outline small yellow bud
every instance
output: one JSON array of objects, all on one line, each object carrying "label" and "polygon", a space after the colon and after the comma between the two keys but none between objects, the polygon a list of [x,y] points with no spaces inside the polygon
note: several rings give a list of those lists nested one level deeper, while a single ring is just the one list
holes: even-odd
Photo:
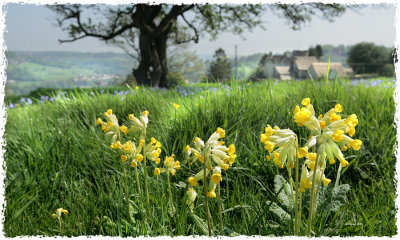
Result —
[{"label": "small yellow bud", "polygon": [[177,111],[180,106],[179,104],[173,103],[173,106]]},{"label": "small yellow bud", "polygon": [[335,114],[337,113],[332,113],[330,116],[330,122],[332,122],[337,121],[341,119],[341,115]]},{"label": "small yellow bud", "polygon": [[126,155],[121,155],[121,161],[124,162],[128,160],[126,159],[128,159]]},{"label": "small yellow bud", "polygon": [[221,128],[218,127],[216,131],[216,134],[217,132],[219,134],[219,138],[221,138],[225,137],[225,130]]},{"label": "small yellow bud", "polygon": [[126,126],[122,125],[120,128],[121,132],[122,132],[126,135],[128,131],[128,128]]},{"label": "small yellow bud", "polygon": [[357,139],[353,140],[350,142],[352,148],[357,151],[360,150],[361,144],[362,146],[362,141]]},{"label": "small yellow bud", "polygon": [[342,167],[345,167],[349,164],[347,160],[343,159],[339,159]]},{"label": "small yellow bud", "polygon": [[335,164],[335,159],[334,158],[330,158],[329,161],[330,164]]},{"label": "small yellow bud", "polygon": [[137,167],[138,166],[136,161],[132,161],[131,163],[131,167]]},{"label": "small yellow bud", "polygon": [[266,155],[266,158],[269,162],[271,159],[272,158],[268,155]]},{"label": "small yellow bud", "polygon": [[212,191],[207,192],[207,197],[210,198],[216,198],[216,194],[214,190],[210,190]]},{"label": "small yellow bud", "polygon": [[137,156],[136,154],[136,160],[137,162],[141,162],[143,159],[143,155],[142,154],[138,154]]},{"label": "small yellow bud", "polygon": [[99,118],[96,120],[96,124],[101,125],[103,124],[103,122],[101,118]]},{"label": "small yellow bud", "polygon": [[320,125],[320,126],[322,129],[326,127],[326,122],[322,120],[323,121],[319,121]]},{"label": "small yellow bud", "polygon": [[161,170],[159,168],[155,168],[154,171],[154,175],[158,176],[159,174],[160,176]]},{"label": "small yellow bud", "polygon": [[229,165],[227,164],[222,164],[221,168],[225,171],[229,169]]},{"label": "small yellow bud", "polygon": [[307,146],[299,148],[298,154],[298,158],[302,158],[306,156],[308,152],[308,147]]},{"label": "small yellow bud", "polygon": [[139,147],[143,147],[145,143],[145,140],[143,139],[142,138],[139,142]]},{"label": "small yellow bud", "polygon": [[107,122],[107,126],[111,127],[115,124],[114,123],[110,121],[111,122]]},{"label": "small yellow bud", "polygon": [[343,111],[342,106],[340,104],[336,104],[334,108],[335,112],[338,112],[339,113]]},{"label": "small yellow bud", "polygon": [[108,109],[104,114],[105,117],[107,117],[112,114],[112,109]]},{"label": "small yellow bud", "polygon": [[105,132],[103,133],[107,133],[109,130],[109,128],[107,126],[103,125],[102,124],[101,129]]},{"label": "small yellow bud", "polygon": [[353,127],[349,127],[347,131],[348,135],[351,137],[353,137],[355,133],[355,128]]},{"label": "small yellow bud", "polygon": [[193,187],[197,185],[197,180],[193,177],[189,177],[188,180],[189,184]]},{"label": "small yellow bud", "polygon": [[322,179],[324,186],[326,186],[332,181],[330,179],[324,178]]},{"label": "small yellow bud", "polygon": [[211,177],[211,181],[215,183],[216,184],[218,184],[221,180],[222,182],[222,175],[219,173],[214,173]]},{"label": "small yellow bud", "polygon": [[149,112],[147,111],[143,111],[142,114],[144,116],[148,116]]},{"label": "small yellow bud", "polygon": [[317,153],[309,153],[308,157],[311,161],[315,161],[317,157]]},{"label": "small yellow bud", "polygon": [[310,98],[304,98],[301,103],[303,106],[308,106],[310,103]]},{"label": "small yellow bud", "polygon": [[184,151],[187,152],[189,152],[190,148],[189,144],[188,146],[187,144]]}]

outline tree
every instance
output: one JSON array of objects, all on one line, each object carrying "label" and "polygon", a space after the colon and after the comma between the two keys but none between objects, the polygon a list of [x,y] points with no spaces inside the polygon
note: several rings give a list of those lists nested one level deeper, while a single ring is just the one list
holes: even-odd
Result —
[{"label": "tree", "polygon": [[[274,14],[278,14],[286,19],[293,29],[299,29],[302,24],[311,20],[311,16],[320,14],[326,19],[331,20],[344,12],[346,7],[336,4],[309,3],[311,4],[289,5],[281,4],[264,6],[260,5],[212,5],[208,4],[172,5],[165,4],[157,5],[136,4],[119,6],[91,5],[56,5],[48,7],[57,13],[57,21],[59,26],[68,33],[70,39],[58,40],[62,43],[71,42],[88,37],[95,37],[109,44],[114,44],[128,51],[134,50],[132,55],[138,59],[139,65],[132,71],[137,83],[158,86],[165,86],[168,71],[167,62],[167,42],[174,44],[179,44],[187,42],[198,42],[203,32],[209,33],[214,40],[220,31],[230,31],[239,35],[245,30],[250,30],[261,23],[261,14],[268,6]],[[95,19],[84,14],[89,13],[94,16],[103,16]]]},{"label": "tree", "polygon": [[265,65],[268,60],[272,55],[272,53],[270,54],[264,54],[259,61],[258,66],[254,72],[249,76],[249,80],[254,81],[267,77],[265,74]]},{"label": "tree", "polygon": [[380,73],[383,69],[385,65],[389,63],[389,56],[393,53],[386,48],[382,46],[377,46],[373,43],[362,42],[355,45],[349,51],[347,59],[347,63],[352,67],[354,72],[358,74],[365,73]]},{"label": "tree", "polygon": [[323,55],[323,50],[321,45],[316,45],[316,49],[315,47],[316,51],[316,55],[319,60]]},{"label": "tree", "polygon": [[208,75],[208,81],[227,81],[232,77],[231,74],[231,66],[223,49],[219,48],[220,49],[217,49],[213,57],[213,59],[210,65],[210,67]]},{"label": "tree", "polygon": [[189,44],[184,44],[178,46],[169,48],[168,53],[168,72],[178,72],[182,73],[183,77],[187,80],[191,82],[196,82],[201,80],[205,75],[207,70],[203,60],[198,57],[194,51],[189,51]]}]

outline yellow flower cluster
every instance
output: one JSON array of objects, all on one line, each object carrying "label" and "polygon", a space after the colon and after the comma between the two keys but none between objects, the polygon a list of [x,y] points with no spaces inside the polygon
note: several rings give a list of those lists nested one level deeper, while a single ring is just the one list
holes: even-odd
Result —
[{"label": "yellow flower cluster", "polygon": [[[104,123],[101,118],[97,119],[96,123],[102,126],[103,131],[106,132],[106,137],[111,138],[111,148],[117,150],[121,153],[121,162],[131,161],[130,167],[137,167],[138,163],[142,162],[145,155],[147,159],[155,162],[157,165],[160,161],[161,147],[161,143],[154,138],[151,138],[151,142],[145,145],[145,141],[143,132],[145,132],[147,127],[149,111],[143,111],[141,115],[137,118],[132,114],[129,115],[132,125],[129,129],[123,125],[119,128],[117,117],[113,114],[111,108],[104,113],[108,123]],[[141,132],[141,138],[137,146],[135,142],[129,140],[123,144],[118,140],[116,140],[120,138],[120,131],[126,135],[130,132]]]},{"label": "yellow flower cluster", "polygon": [[[351,138],[355,133],[355,128],[359,122],[356,115],[352,114],[347,117],[342,119],[342,114],[343,108],[339,103],[323,115],[321,113],[317,119],[310,98],[304,98],[301,102],[302,107],[297,105],[294,110],[294,122],[300,126],[304,126],[311,131],[311,135],[305,145],[299,148],[296,134],[289,129],[285,129],[281,130],[277,127],[272,128],[269,124],[260,136],[260,140],[264,145],[269,154],[265,157],[269,160],[272,160],[278,167],[283,168],[285,163],[289,169],[294,167],[295,160],[307,157],[303,164],[300,185],[300,190],[304,192],[306,188],[311,188],[311,177],[316,169],[317,182],[321,181],[326,185],[332,181],[324,177],[324,172],[327,158],[330,164],[335,164],[335,158],[340,161],[340,167],[346,167],[349,163],[345,160],[342,152],[349,148],[356,150],[360,150],[362,144],[361,140]],[[317,152],[313,153],[307,151],[317,145]],[[312,172],[307,172],[309,168]]]},{"label": "yellow flower cluster", "polygon": [[175,155],[173,153],[170,157],[166,156],[164,162],[164,168],[155,168],[154,173],[154,175],[159,175],[162,173],[167,172],[167,173],[172,175],[175,176],[176,170],[179,170],[181,166],[179,161],[175,161],[174,159]]},{"label": "yellow flower cluster", "polygon": [[260,135],[260,141],[265,144],[265,148],[270,153],[265,157],[269,160],[273,159],[274,162],[278,167],[283,168],[285,162],[289,168],[293,168],[295,163],[297,144],[297,138],[295,133],[289,129],[280,129],[276,125],[273,129],[270,125],[266,125],[265,132]]},{"label": "yellow flower cluster", "polygon": [[[194,146],[193,148],[188,145],[185,147],[185,151],[188,157],[188,161],[194,162],[198,159],[203,165],[205,162],[206,168],[206,177],[212,172],[208,189],[207,197],[212,198],[216,198],[215,190],[216,186],[222,181],[221,169],[228,170],[230,166],[234,163],[237,156],[235,153],[237,148],[232,144],[227,147],[223,141],[218,141],[225,136],[225,132],[222,128],[218,128],[209,138],[205,143],[200,138],[196,137],[194,141]],[[196,186],[198,181],[204,180],[204,170],[200,170],[196,175],[188,178],[188,182],[192,187]],[[217,165],[213,167],[213,163]]]},{"label": "yellow flower cluster", "polygon": [[67,215],[69,213],[68,210],[62,208],[58,208],[55,212],[56,213],[54,213],[50,216],[53,218],[61,219],[60,218],[62,214]]}]

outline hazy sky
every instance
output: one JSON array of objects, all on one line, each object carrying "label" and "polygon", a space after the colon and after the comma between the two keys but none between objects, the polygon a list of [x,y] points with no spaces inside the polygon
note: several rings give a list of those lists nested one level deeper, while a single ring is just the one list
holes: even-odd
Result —
[{"label": "hazy sky", "polygon": [[[217,48],[223,47],[228,55],[234,55],[234,46],[238,44],[238,55],[247,55],[259,52],[268,52],[279,53],[289,50],[297,49],[302,50],[308,49],[309,45],[324,44],[340,45],[339,44],[349,45],[364,41],[371,42],[389,47],[393,46],[395,42],[395,5],[370,5],[357,11],[347,10],[341,17],[335,18],[334,23],[316,17],[299,31],[291,30],[289,26],[285,24],[285,20],[277,17],[269,11],[266,11],[263,17],[267,31],[257,28],[250,32],[244,32],[245,40],[238,36],[228,33],[221,33],[216,41],[210,41],[207,35],[201,38],[198,44],[192,44],[192,48],[199,54],[213,54]],[[6,30],[4,37],[8,50],[53,51],[70,51],[103,52],[107,51],[122,52],[119,48],[108,46],[94,38],[87,38],[71,43],[58,44],[58,39],[68,37],[55,24],[55,14],[43,5],[5,4],[4,8],[6,12]]]}]

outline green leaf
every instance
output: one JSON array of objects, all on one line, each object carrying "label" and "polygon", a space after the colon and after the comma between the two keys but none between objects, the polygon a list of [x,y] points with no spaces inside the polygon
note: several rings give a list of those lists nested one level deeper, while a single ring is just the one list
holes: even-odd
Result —
[{"label": "green leaf", "polygon": [[[206,220],[201,219],[201,218],[194,214],[192,214],[190,215],[195,225],[200,232],[204,235],[208,235],[209,233],[208,228],[208,224],[207,226]],[[212,230],[211,228],[212,236],[213,234]]]},{"label": "green leaf", "polygon": [[270,203],[272,202],[268,201],[267,200],[266,205],[272,204],[271,205],[269,209],[270,212],[275,216],[282,222],[286,222],[290,220],[291,218],[290,214],[288,213],[274,202]]},{"label": "green leaf", "polygon": [[[274,190],[277,195],[277,198],[285,209],[290,210],[288,211],[292,210],[293,206],[292,196],[290,188],[290,184],[288,184],[282,175],[276,175],[274,179]],[[283,190],[279,192],[279,191],[282,187],[284,188]]]}]

